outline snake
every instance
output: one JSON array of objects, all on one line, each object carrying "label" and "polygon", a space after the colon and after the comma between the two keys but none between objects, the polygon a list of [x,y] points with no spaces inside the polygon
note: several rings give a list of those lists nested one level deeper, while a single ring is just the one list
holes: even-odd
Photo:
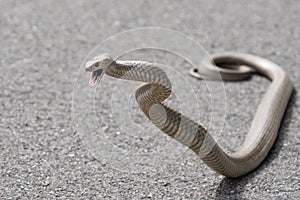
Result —
[{"label": "snake", "polygon": [[270,84],[258,106],[253,118],[249,131],[246,135],[244,141],[237,151],[230,153],[225,152],[217,143],[204,127],[181,113],[170,107],[164,101],[171,95],[172,89],[172,85],[165,71],[156,63],[141,61],[129,61],[115,60],[107,54],[101,54],[86,62],[85,71],[91,72],[89,84],[91,86],[98,84],[104,74],[115,78],[136,81],[145,83],[135,91],[135,98],[141,110],[150,121],[163,132],[189,148],[205,162],[211,169],[224,176],[234,178],[240,177],[249,173],[258,167],[267,156],[277,137],[281,122],[285,112],[291,95],[293,90],[293,84],[287,73],[280,67],[274,63],[264,58],[251,54],[231,52],[224,52],[205,57],[199,66],[190,70],[191,75],[197,78],[230,81],[237,81],[248,78],[252,74],[258,74],[265,77],[270,80]]}]

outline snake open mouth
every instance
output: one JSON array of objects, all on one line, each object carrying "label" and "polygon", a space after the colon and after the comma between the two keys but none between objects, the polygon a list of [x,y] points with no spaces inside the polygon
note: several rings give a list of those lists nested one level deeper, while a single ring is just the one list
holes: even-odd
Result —
[{"label": "snake open mouth", "polygon": [[100,81],[104,73],[104,70],[103,69],[99,69],[97,70],[92,72],[91,75],[89,83],[89,86],[93,87],[93,86],[97,85]]}]

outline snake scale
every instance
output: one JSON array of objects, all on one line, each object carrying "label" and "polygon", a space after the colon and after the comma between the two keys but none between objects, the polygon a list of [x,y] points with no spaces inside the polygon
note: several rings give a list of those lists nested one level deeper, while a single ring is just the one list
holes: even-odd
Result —
[{"label": "snake scale", "polygon": [[[287,74],[277,65],[263,58],[247,54],[228,52],[224,52],[203,60],[202,65],[198,69],[205,79],[221,79],[227,81],[234,81],[244,79],[254,72],[266,77],[272,81],[257,109],[249,131],[242,145],[238,151],[229,154],[223,151],[204,127],[173,109],[162,102],[170,96],[172,89],[171,83],[165,72],[154,63],[139,61],[122,61],[114,60],[106,54],[98,56],[86,63],[85,70],[91,72],[90,86],[96,85],[104,74],[120,79],[132,80],[146,83],[137,89],[135,96],[140,108],[150,121],[166,134],[188,147],[199,156],[210,168],[223,175],[229,177],[237,177],[245,175],[255,169],[264,160],[275,141],[286,108],[293,89],[293,85]],[[239,64],[234,69],[226,68],[215,69],[213,62],[226,64]],[[193,76],[201,76],[194,73]]]}]

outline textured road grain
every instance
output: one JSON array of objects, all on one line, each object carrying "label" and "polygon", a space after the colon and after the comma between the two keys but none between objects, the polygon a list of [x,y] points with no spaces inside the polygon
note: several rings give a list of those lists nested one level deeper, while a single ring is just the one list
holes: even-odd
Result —
[{"label": "textured road grain", "polygon": [[[157,1],[68,1],[8,1],[0,0],[0,51],[1,55],[0,92],[0,197],[10,199],[141,199],[145,198],[162,199],[298,199],[300,195],[300,103],[298,90],[300,86],[300,28],[299,24],[300,8],[299,1],[225,1]],[[295,90],[281,127],[278,139],[266,160],[255,172],[239,179],[228,179],[211,171],[191,152],[179,145],[176,152],[184,152],[180,158],[175,159],[176,155],[172,151],[166,152],[164,147],[156,144],[154,153],[145,154],[151,157],[153,163],[159,163],[158,167],[138,168],[132,167],[128,170],[117,170],[109,164],[94,158],[80,140],[72,119],[72,98],[73,86],[78,68],[88,52],[100,42],[113,34],[130,29],[154,25],[180,31],[192,37],[205,47],[211,53],[229,50],[256,54],[268,58],[283,67],[290,75],[295,85]],[[258,103],[268,85],[268,81],[256,75],[252,80],[239,83],[225,83],[227,113],[223,134],[213,136],[228,150],[235,150],[248,129]],[[130,148],[132,139],[125,133],[123,149]],[[136,142],[139,150],[146,147],[144,139]],[[110,154],[111,149],[103,149],[104,157]],[[110,101],[110,96],[103,95],[101,101]],[[109,118],[107,111],[98,118],[103,119]],[[105,129],[109,133],[114,134],[117,128]],[[147,160],[140,162],[146,166],[152,164]],[[164,61],[172,63],[172,59]],[[161,140],[167,139],[162,136]]]}]

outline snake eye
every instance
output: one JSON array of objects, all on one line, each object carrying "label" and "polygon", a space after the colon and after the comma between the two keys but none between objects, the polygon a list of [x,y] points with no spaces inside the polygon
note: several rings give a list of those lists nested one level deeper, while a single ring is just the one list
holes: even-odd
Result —
[{"label": "snake eye", "polygon": [[95,67],[99,67],[99,63],[95,63]]}]

